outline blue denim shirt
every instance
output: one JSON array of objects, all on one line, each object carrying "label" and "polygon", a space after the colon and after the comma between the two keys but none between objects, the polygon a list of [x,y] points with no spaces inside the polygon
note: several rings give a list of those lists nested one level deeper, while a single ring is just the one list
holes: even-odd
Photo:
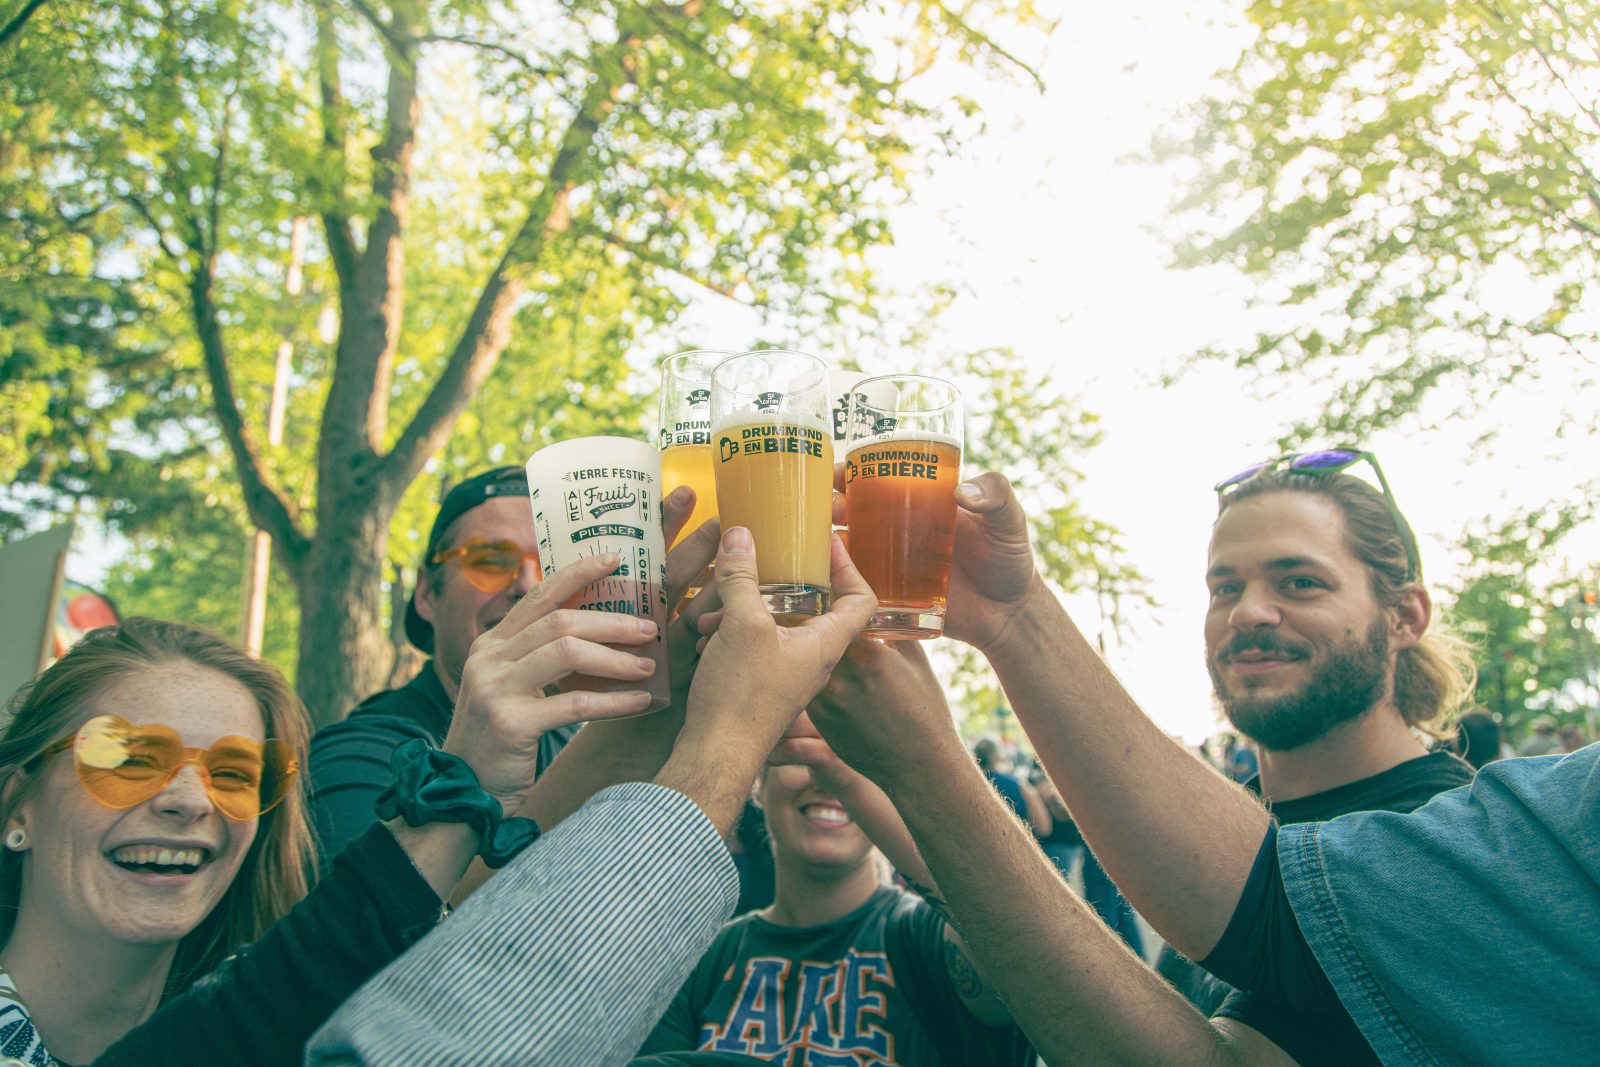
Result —
[{"label": "blue denim shirt", "polygon": [[1572,1064],[1600,1062],[1600,830],[1600,744],[1575,754],[1506,760],[1486,766],[1472,784],[1444,793],[1413,813],[1360,812],[1323,823],[1284,826],[1278,835],[1278,852],[1285,888],[1301,929],[1339,996],[1384,1065],[1484,1064]]}]

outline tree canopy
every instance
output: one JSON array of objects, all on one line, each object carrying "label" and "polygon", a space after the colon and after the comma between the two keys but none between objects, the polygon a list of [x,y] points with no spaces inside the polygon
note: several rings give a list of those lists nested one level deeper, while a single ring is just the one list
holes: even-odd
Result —
[{"label": "tree canopy", "polygon": [[1570,505],[1541,507],[1493,524],[1486,519],[1467,535],[1462,546],[1471,561],[1450,594],[1452,623],[1478,646],[1480,666],[1475,701],[1498,717],[1513,737],[1526,733],[1532,721],[1540,716],[1582,724],[1591,732],[1600,721],[1600,639],[1600,611],[1596,605],[1600,567],[1555,567],[1547,561],[1575,527],[1594,518],[1596,483],[1590,482]]},{"label": "tree canopy", "polygon": [[[1591,438],[1600,356],[1600,7],[1590,0],[1479,0],[1460,2],[1297,4],[1256,0],[1243,8],[1255,38],[1184,127],[1156,147],[1190,178],[1189,192],[1176,206],[1180,265],[1229,264],[1259,282],[1253,341],[1199,353],[1248,370],[1267,390],[1317,398],[1285,432],[1285,445],[1316,437],[1359,441],[1376,429],[1466,415],[1497,429],[1494,401],[1530,388],[1543,400],[1542,422],[1560,437]],[[1520,425],[1521,410],[1500,420]]]},{"label": "tree canopy", "polygon": [[[175,605],[174,581],[236,583],[241,564],[229,530],[264,529],[299,608],[274,619],[294,632],[296,683],[319,719],[335,718],[383,681],[392,658],[383,592],[397,564],[414,565],[432,506],[444,487],[484,462],[517,462],[548,439],[642,425],[648,383],[626,357],[684,348],[673,324],[696,292],[760,308],[776,331],[870,330],[878,295],[868,255],[891,238],[889,215],[933,159],[979,126],[975,100],[921,95],[922,75],[948,63],[1029,77],[1002,38],[1045,29],[1029,0],[820,2],[490,2],[486,0],[54,0],[0,6],[0,24],[19,27],[0,46],[0,389],[0,472],[14,483],[0,504],[10,531],[51,512],[96,506],[136,547],[115,578],[121,592]],[[283,445],[267,445],[264,424],[280,341],[294,346]],[[300,296],[284,295],[294,218],[311,218]]]}]

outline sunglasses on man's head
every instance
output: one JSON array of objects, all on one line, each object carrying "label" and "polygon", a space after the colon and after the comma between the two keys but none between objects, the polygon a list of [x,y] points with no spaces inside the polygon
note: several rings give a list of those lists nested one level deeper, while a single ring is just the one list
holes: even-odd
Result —
[{"label": "sunglasses on man's head", "polygon": [[539,574],[537,553],[505,540],[489,541],[475,537],[457,547],[436,553],[429,562],[436,566],[459,558],[463,575],[474,588],[486,594],[496,594],[509,587],[521,572],[525,561],[534,563],[535,575]]},{"label": "sunglasses on man's head", "polygon": [[1337,448],[1310,452],[1286,454],[1275,459],[1257,463],[1217,483],[1213,490],[1222,497],[1238,486],[1262,474],[1281,469],[1312,475],[1341,472],[1363,461],[1368,463],[1376,476],[1384,502],[1407,557],[1407,581],[1415,581],[1421,578],[1420,555],[1411,531],[1398,507],[1375,454],[1369,451],[1344,448]]},{"label": "sunglasses on man's head", "polygon": [[283,801],[299,768],[291,746],[279,739],[256,741],[236,736],[223,737],[207,749],[183,746],[177,730],[162,724],[132,724],[118,715],[101,715],[87,721],[73,737],[63,738],[42,751],[30,766],[71,747],[78,777],[89,793],[100,802],[114,809],[127,809],[159,795],[187,763],[198,767],[206,791],[219,811],[236,821],[255,818]]}]

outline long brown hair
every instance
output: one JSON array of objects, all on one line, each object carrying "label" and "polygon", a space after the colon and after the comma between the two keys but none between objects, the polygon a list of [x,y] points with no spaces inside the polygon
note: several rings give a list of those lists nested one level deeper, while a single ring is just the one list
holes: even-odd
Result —
[{"label": "long brown hair", "polygon": [[[15,695],[10,719],[0,737],[0,827],[32,792],[39,778],[22,772],[47,746],[76,730],[82,704],[116,679],[159,665],[186,662],[209,668],[239,682],[254,696],[266,735],[288,742],[303,768],[309,739],[309,721],[302,702],[275,667],[258,660],[213,634],[184,624],[134,617],[89,633],[64,656]],[[200,924],[180,941],[166,985],[166,996],[177,994],[239,947],[256,940],[306,894],[314,860],[311,832],[306,818],[303,777],[298,775],[284,801],[260,817],[254,841],[227,891]],[[0,947],[10,938],[19,908],[23,854],[0,848]]]},{"label": "long brown hair", "polygon": [[[1398,605],[1402,590],[1412,583],[1405,538],[1416,544],[1414,533],[1399,511],[1391,512],[1380,491],[1360,479],[1343,473],[1306,473],[1283,469],[1267,471],[1244,481],[1219,498],[1219,516],[1235,500],[1277,492],[1315,493],[1333,502],[1345,517],[1347,545],[1371,572],[1374,597],[1386,609]],[[1450,736],[1450,718],[1471,694],[1476,680],[1476,667],[1467,644],[1435,619],[1416,644],[1397,653],[1393,698],[1407,724],[1434,737]]]}]

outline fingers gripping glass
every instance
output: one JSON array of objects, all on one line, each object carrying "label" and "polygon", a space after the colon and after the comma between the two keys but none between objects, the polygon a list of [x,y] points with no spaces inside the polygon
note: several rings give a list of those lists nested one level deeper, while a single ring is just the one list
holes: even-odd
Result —
[{"label": "fingers gripping glass", "polygon": [[479,539],[472,539],[462,545],[439,552],[431,558],[430,563],[440,565],[459,558],[463,575],[474,588],[486,594],[496,594],[509,587],[521,572],[525,562],[533,562],[535,575],[539,575],[539,565],[536,550],[526,550],[508,541],[486,541]]},{"label": "fingers gripping glass", "polygon": [[236,736],[223,737],[207,749],[184,747],[176,730],[161,724],[132,724],[119,716],[105,715],[88,720],[73,737],[61,739],[42,752],[35,763],[71,747],[80,782],[96,800],[114,809],[130,808],[160,794],[187,763],[197,766],[206,791],[219,811],[235,820],[255,818],[283,801],[298,771],[298,761],[288,743],[277,739],[258,741]]},{"label": "fingers gripping glass", "polygon": [[1340,472],[1363,461],[1368,463],[1376,476],[1384,502],[1407,557],[1407,581],[1421,579],[1420,555],[1411,530],[1399,509],[1375,454],[1362,450],[1337,448],[1311,452],[1286,454],[1275,459],[1255,464],[1217,483],[1213,490],[1221,495],[1263,473],[1284,468],[1300,473],[1319,474]]}]

